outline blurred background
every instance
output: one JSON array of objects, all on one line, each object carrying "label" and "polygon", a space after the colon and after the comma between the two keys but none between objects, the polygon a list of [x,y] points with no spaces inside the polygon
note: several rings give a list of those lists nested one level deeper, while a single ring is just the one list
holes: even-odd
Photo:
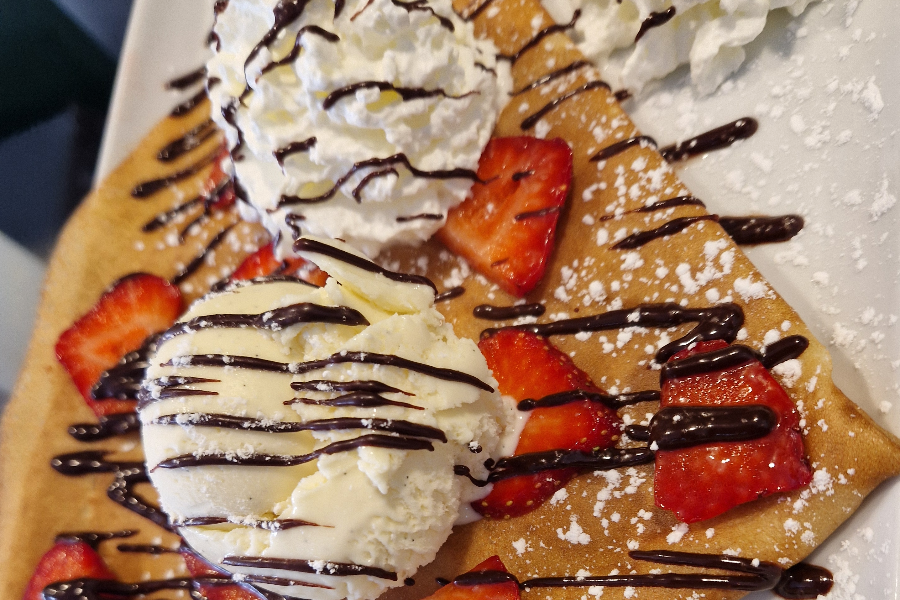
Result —
[{"label": "blurred background", "polygon": [[0,123],[0,303],[0,408],[10,392],[28,339],[46,259],[62,224],[91,186],[122,43],[132,4],[132,0],[0,0]]}]

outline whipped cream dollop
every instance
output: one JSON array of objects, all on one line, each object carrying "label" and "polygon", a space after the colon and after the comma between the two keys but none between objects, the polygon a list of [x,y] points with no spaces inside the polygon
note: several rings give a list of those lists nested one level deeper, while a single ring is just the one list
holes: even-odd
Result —
[{"label": "whipped cream dollop", "polygon": [[626,89],[636,94],[651,80],[660,79],[684,64],[689,64],[692,82],[701,94],[712,93],[729,75],[737,70],[745,59],[744,46],[756,38],[762,31],[770,11],[784,7],[793,16],[799,16],[813,0],[543,0],[543,5],[559,23],[570,21],[576,8],[582,11],[570,33],[583,53],[598,64],[605,80],[616,89]]},{"label": "whipped cream dollop", "polygon": [[485,459],[499,457],[502,431],[513,410],[494,390],[496,383],[474,341],[458,338],[433,305],[434,291],[424,279],[381,271],[345,244],[303,239],[304,255],[332,276],[321,289],[297,280],[271,280],[233,287],[200,299],[159,341],[143,385],[140,415],[148,471],[169,519],[191,547],[244,582],[268,588],[283,595],[321,600],[376,598],[387,587],[398,586],[420,566],[432,561],[462,511],[487,492],[454,473],[454,465],[467,465],[477,477],[486,478]]},{"label": "whipped cream dollop", "polygon": [[245,210],[245,218],[260,219],[273,234],[281,233],[281,251],[289,251],[291,241],[303,233],[343,239],[374,257],[386,245],[424,241],[443,224],[448,209],[464,199],[473,182],[475,169],[511,86],[508,63],[498,62],[493,44],[475,39],[472,26],[458,17],[447,0],[424,3],[384,0],[314,1],[281,0],[233,0],[220,5],[213,39],[218,50],[207,65],[214,121],[227,132],[240,191],[254,210]]}]

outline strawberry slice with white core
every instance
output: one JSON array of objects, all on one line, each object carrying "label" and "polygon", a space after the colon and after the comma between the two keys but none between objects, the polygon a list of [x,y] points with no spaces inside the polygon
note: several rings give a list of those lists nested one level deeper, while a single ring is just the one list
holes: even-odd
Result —
[{"label": "strawberry slice with white core", "polygon": [[[499,391],[519,401],[530,399],[538,400],[548,395],[574,390],[602,393],[587,374],[574,365],[570,357],[559,350],[546,339],[533,333],[513,330],[501,330],[479,342],[479,348],[498,382]],[[604,405],[586,399],[566,404],[532,410],[521,434],[514,456],[559,449],[588,451],[613,447],[619,438],[621,422],[616,412]],[[489,494],[472,505],[482,515],[493,518],[508,518],[522,515],[537,508],[577,474],[577,470],[569,468],[541,472],[497,481]]]},{"label": "strawberry slice with white core", "polygon": [[[798,413],[791,398],[758,360],[751,361],[716,372],[705,372],[667,380],[663,383],[661,393],[661,408],[679,406],[723,406],[760,405],[770,407],[777,416],[777,425],[769,434],[756,440],[707,444],[676,450],[658,451],[656,455],[654,489],[657,506],[674,512],[682,522],[691,523],[715,517],[740,504],[775,493],[793,490],[809,484],[812,474],[804,453]],[[672,356],[669,362],[728,347],[725,341],[708,341]]]},{"label": "strawberry slice with white core", "polygon": [[95,399],[91,395],[91,389],[103,372],[113,367],[128,353],[139,349],[148,336],[165,330],[173,324],[182,312],[182,295],[177,287],[161,277],[144,273],[135,273],[122,278],[103,294],[92,308],[60,336],[55,347],[57,357],[92,410],[99,416],[134,411],[135,400]]},{"label": "strawberry slice with white core", "polygon": [[45,600],[42,592],[47,586],[56,583],[85,578],[111,580],[115,578],[97,551],[84,541],[75,539],[60,539],[42,557],[36,567],[24,593],[23,600]]},{"label": "strawberry slice with white core", "polygon": [[472,267],[506,291],[517,296],[523,296],[535,287],[542,278],[554,245],[557,222],[570,188],[572,176],[572,151],[562,139],[545,140],[527,137],[492,138],[481,156],[477,173],[482,183],[476,183],[467,199],[449,211],[446,224],[436,235],[451,250],[466,259]]},{"label": "strawberry slice with white core", "polygon": [[489,558],[452,582],[444,586],[423,600],[519,600],[520,593],[517,582],[511,578],[507,580],[502,575],[509,573],[499,557],[495,555]]}]

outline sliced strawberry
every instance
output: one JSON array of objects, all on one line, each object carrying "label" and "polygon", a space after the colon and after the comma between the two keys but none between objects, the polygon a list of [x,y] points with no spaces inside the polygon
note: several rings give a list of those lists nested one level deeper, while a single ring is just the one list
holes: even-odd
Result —
[{"label": "sliced strawberry", "polygon": [[100,555],[86,542],[73,539],[61,539],[56,542],[53,547],[42,556],[26,588],[23,600],[43,600],[42,591],[49,585],[59,582],[85,578],[111,580],[115,578],[113,574],[108,568]]},{"label": "sliced strawberry", "polygon": [[221,189],[214,199],[209,205],[210,210],[214,211],[219,210],[224,210],[232,206],[236,200],[236,196],[233,185],[226,183],[230,178],[224,171],[222,167],[223,161],[230,160],[230,156],[227,146],[223,144],[221,151],[214,161],[211,171],[206,181],[205,190],[206,194],[209,194],[221,187]]},{"label": "sliced strawberry", "polygon": [[[478,343],[499,385],[499,391],[517,400],[536,399],[555,393],[574,390],[602,393],[586,373],[577,368],[569,357],[544,338],[531,333],[511,330],[502,330]],[[540,408],[531,411],[514,453],[518,455],[555,449],[584,450],[611,448],[619,438],[620,420],[616,412],[602,404],[582,400],[559,406]],[[474,509],[485,517],[506,518],[522,515],[538,507],[578,473],[573,469],[561,469],[496,481],[491,492],[483,499],[473,503]]]},{"label": "sliced strawberry", "polygon": [[[496,555],[482,562],[455,581],[444,586],[424,600],[519,600],[520,594],[516,581],[512,579],[505,581],[501,574],[508,573],[507,569],[498,556]],[[485,573],[489,578],[485,581],[493,579],[498,582],[480,583],[473,585],[466,585],[467,578],[470,582],[477,582],[478,578],[466,577],[477,573]],[[495,574],[501,577],[489,577]]]},{"label": "sliced strawberry", "polygon": [[[797,410],[789,396],[759,361],[751,360],[743,364],[721,371],[691,375],[665,381],[661,393],[661,407],[686,406],[766,405],[779,417],[775,429],[763,438],[741,442],[725,442],[657,452],[656,457],[654,486],[656,503],[659,507],[673,511],[685,524],[715,517],[737,505],[778,492],[793,490],[808,484],[811,479],[811,471],[805,457]],[[698,343],[694,348],[676,354],[668,362],[727,347],[723,340]]]},{"label": "sliced strawberry", "polygon": [[295,274],[302,279],[320,287],[324,285],[327,278],[327,274],[308,261],[300,257],[290,258],[279,262],[275,257],[272,243],[261,247],[242,262],[231,276],[231,281],[247,280],[274,274]]},{"label": "sliced strawberry", "polygon": [[[227,584],[201,583],[198,585],[200,594],[207,600],[260,600],[260,596],[239,585]],[[223,576],[227,577],[227,573],[213,566],[189,548],[183,546],[181,553],[188,571],[192,577]]]},{"label": "sliced strawberry", "polygon": [[182,298],[179,289],[163,278],[143,273],[136,273],[120,279],[107,290],[90,310],[61,335],[56,345],[56,355],[93,411],[99,416],[134,411],[134,401],[106,399],[96,400],[91,396],[91,389],[104,371],[116,365],[124,355],[139,348],[149,335],[165,330],[173,324],[182,311]]},{"label": "sliced strawberry", "polygon": [[478,271],[509,293],[521,296],[532,290],[542,278],[553,246],[557,221],[569,190],[572,177],[572,151],[562,139],[546,140],[527,137],[493,138],[487,145],[479,163],[478,176],[485,184],[475,183],[469,198],[449,212],[446,225],[436,234],[447,247],[464,258]]}]

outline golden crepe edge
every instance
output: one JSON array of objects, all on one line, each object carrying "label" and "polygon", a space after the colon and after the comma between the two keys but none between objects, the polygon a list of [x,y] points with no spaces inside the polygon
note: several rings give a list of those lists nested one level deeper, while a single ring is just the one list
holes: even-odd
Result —
[{"label": "golden crepe edge", "polygon": [[[188,262],[233,215],[225,214],[181,245],[169,244],[165,233],[141,234],[140,225],[198,189],[207,171],[147,200],[134,200],[129,194],[135,183],[172,173],[219,143],[215,139],[174,164],[162,165],[154,158],[157,149],[205,119],[203,107],[186,117],[166,119],[149,134],[134,153],[80,206],[61,236],[49,268],[34,333],[19,381],[4,417],[0,453],[0,528],[6,542],[0,550],[0,589],[9,597],[20,595],[39,557],[51,546],[53,536],[63,531],[140,529],[138,540],[176,545],[178,538],[112,505],[105,495],[110,476],[67,478],[49,469],[49,458],[60,453],[99,448],[117,450],[116,457],[140,456],[136,436],[88,444],[76,442],[64,434],[68,424],[94,420],[52,352],[58,335],[93,305],[102,290],[124,274],[143,270],[168,277],[175,275],[175,262]],[[652,469],[636,469],[636,478],[645,480],[621,505],[652,512],[639,541],[641,549],[661,548],[710,552],[740,549],[742,555],[797,563],[815,547],[785,532],[785,519],[809,523],[816,544],[825,539],[881,480],[900,472],[900,442],[882,430],[832,385],[829,356],[784,301],[770,288],[763,297],[745,301],[747,344],[758,346],[767,330],[791,322],[790,333],[808,336],[812,343],[801,359],[802,375],[787,392],[812,416],[828,419],[828,432],[808,426],[807,455],[834,479],[855,468],[850,481],[804,499],[801,491],[752,502],[690,529],[676,546],[665,541],[675,523],[674,517],[652,506]],[[599,246],[588,254],[594,264],[584,266],[585,248],[596,244],[599,221],[587,226],[583,215],[602,213],[603,194],[599,190],[590,203],[582,201],[584,190],[605,182],[607,190],[615,189],[616,168],[622,168],[627,186],[642,185],[640,171],[629,170],[636,159],[647,160],[647,168],[659,169],[671,196],[687,192],[652,148],[637,148],[609,159],[602,171],[585,159],[603,146],[590,136],[583,115],[605,115],[610,123],[608,141],[637,134],[607,90],[596,88],[567,100],[542,119],[548,137],[562,136],[572,145],[575,156],[575,188],[559,227],[558,246],[544,281],[528,298],[544,300],[550,314],[600,311],[584,302],[584,287],[601,273],[627,284],[616,295],[625,307],[648,301],[647,290],[624,279],[653,281],[660,262],[669,265],[675,253],[683,260],[701,259],[706,242],[724,243],[721,253],[734,247],[718,227],[708,222],[639,249],[641,266],[622,271],[622,252]],[[611,568],[650,570],[614,550],[586,558],[585,548],[561,539],[556,530],[570,528],[572,514],[590,537],[608,544],[599,518],[593,520],[597,491],[607,484],[603,476],[584,475],[567,486],[570,509],[548,505],[526,517],[503,522],[482,521],[456,531],[434,562],[416,574],[417,585],[393,592],[391,596],[422,597],[432,589],[434,576],[452,577],[497,552],[514,574],[571,575],[581,568],[603,575]],[[644,346],[658,337],[652,330],[623,345],[612,357],[570,337],[553,339],[603,386],[648,389],[657,384],[657,374],[647,368]],[[502,53],[513,54],[537,31],[551,22],[536,2],[496,1],[496,14],[480,14],[475,25],[494,39]],[[514,69],[516,90],[547,72],[548,55],[560,66],[580,56],[565,36],[557,32],[520,58]],[[460,334],[476,338],[484,324],[471,318],[471,307],[488,299],[498,305],[512,299],[471,275],[463,297],[440,306]],[[415,271],[423,255],[428,260],[428,272],[440,285],[462,266],[433,240],[419,249],[395,250],[384,257],[391,265]],[[230,233],[230,243],[216,252],[216,266],[206,267],[189,282],[214,281],[265,235],[255,225],[241,224]],[[104,551],[112,569],[125,581],[138,581],[150,569],[156,577],[180,566],[177,557],[126,556]],[[540,90],[514,97],[497,127],[496,135],[521,135],[520,121],[547,101]],[[763,280],[738,249],[730,272],[690,295],[695,300],[712,287],[731,289],[738,278]],[[535,548],[545,545],[540,568],[528,563],[536,554],[515,552],[511,543],[520,539]],[[625,540],[632,515],[621,509],[619,524],[609,525],[610,539]],[[588,82],[583,71],[554,83],[563,94]],[[615,221],[617,227],[646,227],[645,216],[628,214]],[[673,590],[641,589],[640,598],[674,598]],[[644,197],[615,200],[625,212],[646,202]],[[555,597],[582,597],[584,589],[555,590]],[[698,207],[683,207],[675,215],[704,214]],[[793,512],[801,499],[817,511]],[[574,285],[564,276],[563,266],[578,274]],[[791,543],[776,556],[766,547]],[[709,540],[703,531],[710,527],[717,533]],[[605,598],[623,592],[607,588]],[[195,283],[191,297],[203,287]]]}]

